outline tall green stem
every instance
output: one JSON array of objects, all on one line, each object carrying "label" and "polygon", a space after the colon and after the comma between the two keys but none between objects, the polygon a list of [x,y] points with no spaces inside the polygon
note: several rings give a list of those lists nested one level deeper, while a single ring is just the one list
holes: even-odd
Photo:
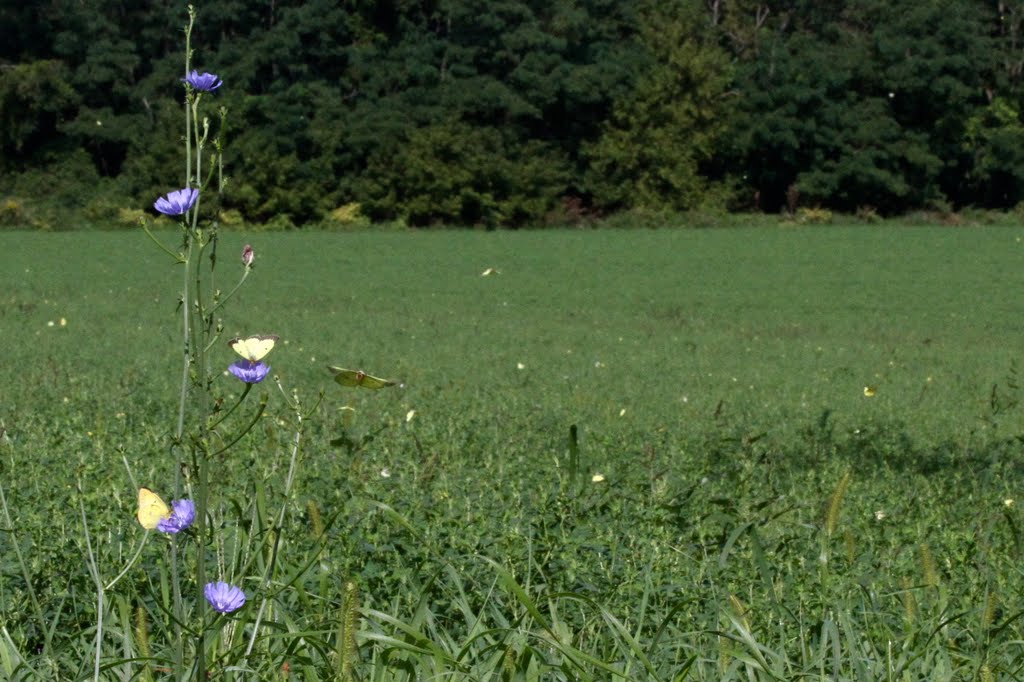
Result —
[{"label": "tall green stem", "polygon": [[[183,312],[183,366],[178,418],[175,430],[174,445],[173,451],[178,455],[178,461],[175,467],[175,478],[174,491],[175,499],[180,499],[182,488],[182,463],[180,458],[183,445],[185,416],[189,382],[189,369],[191,360],[190,345],[191,330],[190,321],[190,267],[192,260],[192,242],[186,230],[185,260],[183,267],[184,275],[183,280],[181,305]],[[171,544],[171,571],[176,640],[174,655],[176,667],[181,680],[185,679],[183,628],[184,609],[181,596],[179,576],[178,541]]]},{"label": "tall green stem", "polygon": [[[204,323],[205,307],[202,298],[201,282],[203,269],[200,256],[204,250],[200,248],[196,250],[195,275],[195,301],[190,307],[194,316],[192,331],[192,352],[195,362],[195,380],[199,386],[196,395],[198,406],[197,435],[194,456],[198,477],[198,488],[196,498],[196,529],[198,538],[196,564],[196,602],[201,626],[198,632],[197,645],[197,665],[198,679],[205,679],[206,628],[208,608],[204,595],[206,580],[206,558],[209,539],[207,531],[209,467],[208,448],[208,433],[209,393],[210,383],[206,350],[206,327]],[[194,233],[196,239],[203,239],[196,229]]]},{"label": "tall green stem", "polygon": [[[185,110],[185,122],[186,138],[185,142],[186,150],[186,162],[185,187],[191,187],[192,155],[191,141],[188,134],[191,129],[191,117],[192,113],[190,107],[186,105]],[[196,14],[194,7],[189,4],[188,9],[189,20],[185,32],[185,77],[189,75],[191,55],[191,33],[194,25]]]},{"label": "tall green stem", "polygon": [[[198,437],[193,445],[192,464],[199,481],[196,503],[196,580],[197,586],[196,605],[199,621],[196,649],[196,679],[206,680],[206,632],[207,606],[204,596],[207,538],[208,488],[209,474],[208,470],[206,420],[209,403],[209,385],[203,317],[200,258],[203,250],[203,236],[198,227],[198,199],[186,217],[185,232],[186,245],[182,296],[185,361],[183,373],[176,438],[179,448],[183,445],[186,407],[190,380],[190,367],[194,372],[194,380],[197,384],[198,415]],[[187,91],[185,111],[185,187],[199,186],[201,145],[196,119],[198,98],[193,92]],[[183,641],[181,627],[183,615],[177,569],[176,542],[172,547],[172,564],[178,641],[176,651],[179,675],[184,679],[187,673],[183,664]],[[185,77],[189,74],[191,66],[191,34],[196,16],[194,6],[188,6],[189,19],[185,32]],[[181,467],[179,465],[175,485],[176,495],[181,496]],[[193,143],[196,148],[193,160]]]}]

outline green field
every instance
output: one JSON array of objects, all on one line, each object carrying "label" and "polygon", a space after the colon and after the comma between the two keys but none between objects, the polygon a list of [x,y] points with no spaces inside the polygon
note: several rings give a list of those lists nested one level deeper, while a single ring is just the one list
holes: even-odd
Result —
[{"label": "green field", "polygon": [[[257,268],[221,319],[225,334],[277,333],[283,341],[268,359],[285,387],[310,407],[325,392],[304,442],[282,553],[292,570],[287,588],[246,584],[247,592],[274,604],[269,619],[278,633],[303,633],[305,644],[262,648],[247,662],[266,679],[286,661],[299,679],[327,679],[344,580],[358,582],[362,612],[355,679],[606,679],[615,671],[630,679],[1020,679],[1024,668],[1020,518],[1024,424],[1017,374],[1024,328],[1024,232],[1013,229],[857,227],[744,230],[223,234],[216,285],[229,290],[241,272],[241,245],[254,245]],[[90,674],[95,596],[84,562],[82,500],[103,569],[115,575],[142,533],[133,519],[137,484],[167,490],[176,472],[169,446],[180,382],[179,271],[142,233],[0,234],[0,326],[8,348],[2,359],[0,474],[9,517],[0,523],[0,662],[24,660],[19,675],[68,679]],[[277,415],[246,436],[219,466],[216,519],[240,538],[260,537],[235,510],[277,495],[292,433]],[[156,540],[119,589],[105,660],[144,657],[126,633],[140,604],[149,612],[153,661],[163,660],[169,630],[160,603],[161,550]],[[330,381],[329,363],[400,380],[401,386],[381,392],[345,390]],[[269,380],[257,387],[275,415],[282,396]],[[21,550],[40,605],[33,608],[14,545]],[[230,402],[239,382],[218,376],[213,390]],[[215,367],[235,360],[225,342],[212,349]],[[579,432],[578,467],[567,439],[573,424]]]}]

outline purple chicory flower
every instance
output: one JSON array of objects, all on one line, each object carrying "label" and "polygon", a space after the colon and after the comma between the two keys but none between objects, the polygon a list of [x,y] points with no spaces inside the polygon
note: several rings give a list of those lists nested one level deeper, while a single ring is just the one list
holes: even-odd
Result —
[{"label": "purple chicory flower", "polygon": [[271,368],[263,362],[258,362],[254,363],[245,359],[241,359],[230,365],[228,369],[232,374],[244,382],[251,384],[258,383],[264,380],[268,374]]},{"label": "purple chicory flower", "polygon": [[253,262],[254,258],[254,251],[251,245],[247,244],[244,247],[242,254],[242,262],[247,268],[251,266]]},{"label": "purple chicory flower", "polygon": [[217,75],[206,72],[200,73],[194,70],[189,73],[187,77],[182,80],[192,86],[195,90],[207,92],[215,90],[223,84],[222,80]]},{"label": "purple chicory flower", "polygon": [[243,591],[237,587],[221,581],[206,584],[204,590],[204,594],[207,600],[215,611],[225,614],[230,613],[239,609],[246,603],[246,597]]},{"label": "purple chicory flower", "polygon": [[171,514],[168,518],[159,520],[156,529],[165,533],[177,533],[187,528],[193,523],[196,511],[195,505],[191,500],[185,499],[173,501],[172,506]]},{"label": "purple chicory flower", "polygon": [[171,192],[165,197],[158,198],[154,204],[154,208],[160,213],[171,216],[182,215],[191,209],[196,202],[199,196],[199,190],[194,188],[186,188]]}]

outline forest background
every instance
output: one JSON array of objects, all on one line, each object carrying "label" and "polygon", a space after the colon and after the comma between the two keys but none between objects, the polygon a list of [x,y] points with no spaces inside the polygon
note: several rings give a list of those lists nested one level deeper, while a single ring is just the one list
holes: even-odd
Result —
[{"label": "forest background", "polygon": [[[802,207],[877,217],[922,210],[1013,209],[1024,199],[1024,34],[1024,2],[984,0],[783,0],[759,3],[749,0],[347,0],[200,2],[194,65],[225,80],[215,95],[227,112],[226,124],[228,184],[220,219],[279,228],[391,221],[409,225],[522,226],[566,225],[615,216],[677,211],[793,213]],[[182,37],[167,28],[183,24],[185,2],[54,1],[0,4],[0,225],[58,229],[135,224],[142,208],[169,190],[168,179],[184,173],[178,156],[183,94],[167,86],[183,77]]]}]

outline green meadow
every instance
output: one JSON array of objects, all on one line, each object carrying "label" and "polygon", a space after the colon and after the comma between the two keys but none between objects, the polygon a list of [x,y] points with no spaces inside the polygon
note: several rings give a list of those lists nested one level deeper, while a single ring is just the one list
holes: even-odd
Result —
[{"label": "green meadow", "polygon": [[[744,679],[917,680],[1020,679],[1024,676],[1024,575],[1021,568],[1024,298],[1024,232],[1019,229],[839,226],[715,230],[463,231],[221,234],[214,286],[230,291],[240,274],[242,245],[256,249],[255,270],[218,321],[223,336],[210,350],[215,368],[235,361],[226,339],[265,332],[281,337],[268,361],[283,390],[310,409],[294,484],[285,500],[280,482],[294,442],[280,391],[272,379],[253,387],[269,404],[256,427],[217,463],[215,527],[228,530],[217,555],[224,566],[260,563],[272,542],[284,567],[273,584],[245,584],[251,603],[217,642],[221,660],[236,660],[254,626],[275,633],[246,656],[246,670],[220,669],[225,679],[732,680]],[[169,494],[176,472],[170,449],[181,381],[180,269],[140,232],[0,233],[0,327],[5,344],[0,395],[0,679],[93,679],[97,592],[83,556],[91,551],[109,579],[127,563],[143,535],[134,516],[139,485]],[[108,600],[101,680],[165,679],[172,636],[163,538],[153,537]],[[394,388],[369,392],[335,385],[326,365],[342,366],[397,380]],[[217,373],[213,392],[231,405],[241,382]],[[342,613],[354,603],[359,607],[350,651]],[[272,528],[263,509],[284,503],[288,522]],[[254,415],[226,418],[225,436]]]}]

